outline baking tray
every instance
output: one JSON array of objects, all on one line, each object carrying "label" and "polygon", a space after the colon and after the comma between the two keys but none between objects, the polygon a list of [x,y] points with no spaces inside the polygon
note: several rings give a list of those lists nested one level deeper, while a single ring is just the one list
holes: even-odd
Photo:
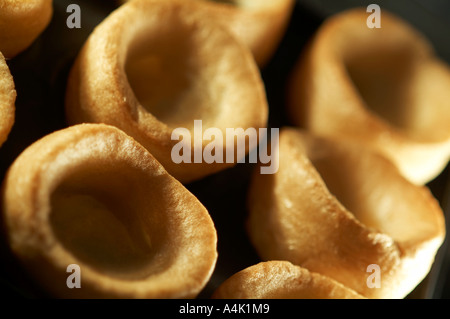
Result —
[{"label": "baking tray", "polygon": [[[16,102],[16,121],[7,141],[0,149],[0,172],[2,180],[7,169],[18,155],[30,144],[49,133],[67,126],[64,119],[64,98],[66,82],[69,70],[80,48],[95,26],[119,5],[115,1],[93,0],[54,0],[54,16],[49,26],[28,50],[7,62],[13,75],[18,95]],[[261,261],[250,243],[245,229],[247,188],[253,164],[244,163],[185,186],[203,203],[210,213],[217,228],[219,259],[210,281],[198,298],[209,298],[211,294],[226,278],[243,269]],[[326,17],[345,9],[357,6],[369,6],[370,1],[298,0],[296,4],[286,33],[277,51],[270,62],[261,72],[265,85],[270,109],[269,126],[280,127],[291,124],[285,113],[286,81],[306,42]],[[450,4],[446,1],[413,0],[405,1],[377,1],[383,10],[389,10],[404,18],[425,34],[434,45],[438,55],[450,63]],[[0,277],[0,292],[4,298],[48,298],[21,269],[2,240],[1,244]],[[445,299],[450,296],[450,249],[447,239],[439,251],[430,274],[407,298]],[[448,216],[450,203],[450,176],[448,167],[428,185]],[[70,29],[66,27],[67,6],[74,3],[81,7],[81,29]]]}]

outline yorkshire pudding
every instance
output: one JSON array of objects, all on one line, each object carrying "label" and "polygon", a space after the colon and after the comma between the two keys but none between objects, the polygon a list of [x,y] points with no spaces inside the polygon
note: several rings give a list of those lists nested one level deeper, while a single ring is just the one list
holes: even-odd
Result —
[{"label": "yorkshire pudding", "polygon": [[[413,184],[406,180],[391,162],[371,148],[365,148],[359,144],[346,141],[321,138],[293,128],[282,128],[279,139],[279,171],[271,175],[262,175],[256,170],[250,185],[248,203],[249,207],[248,230],[252,242],[263,260],[286,260],[315,272],[332,278],[368,298],[403,298],[421,282],[430,269],[437,251],[445,236],[444,215],[438,203],[426,187]],[[381,275],[381,287],[369,286],[367,282],[372,273],[367,271],[370,265],[377,265],[380,271],[375,276]]]},{"label": "yorkshire pudding", "polygon": [[0,51],[0,146],[5,142],[9,134],[14,123],[15,117],[15,105],[16,93],[13,78],[6,63],[5,58]]},{"label": "yorkshire pudding", "polygon": [[[240,158],[232,163],[227,161],[208,163],[204,161],[175,163],[171,156],[172,148],[181,141],[190,146],[192,159],[197,150],[202,151],[211,141],[207,139],[194,143],[195,136],[202,140],[202,133],[198,134],[194,131],[194,120],[202,120],[202,129],[216,128],[226,137],[226,128],[261,128],[266,126],[268,111],[264,85],[258,68],[249,50],[226,30],[216,25],[206,11],[197,9],[202,4],[183,0],[133,0],[119,7],[95,29],[85,44],[76,61],[69,76],[66,100],[66,110],[68,123],[98,122],[117,126],[134,138],[150,151],[169,173],[184,183],[195,180],[234,165]],[[175,128],[184,128],[190,132],[190,140],[185,136],[172,140]],[[234,139],[226,142],[224,138],[220,149],[224,155],[234,146]],[[214,136],[221,143],[221,138]]]},{"label": "yorkshire pudding", "polygon": [[[3,186],[3,217],[8,240],[11,250],[40,285],[52,296],[67,298],[191,298],[196,296],[209,280],[217,259],[215,227],[207,211],[199,201],[176,180],[168,174],[152,155],[133,139],[115,127],[99,124],[81,124],[58,131],[44,137],[30,146],[17,158],[8,171]],[[68,288],[66,281],[70,274],[66,272],[68,266],[74,264],[79,265],[81,274],[81,288]]]},{"label": "yorkshire pudding", "polygon": [[12,58],[30,46],[48,25],[51,19],[53,12],[52,0],[0,0],[0,49],[6,58]]},{"label": "yorkshire pudding", "polygon": [[359,295],[355,292],[339,283],[325,276],[311,272],[303,268],[286,261],[266,261],[249,267],[235,274],[229,278],[219,286],[212,296],[213,299],[364,299],[364,297]]},{"label": "yorkshire pudding", "polygon": [[450,156],[450,108],[448,104],[450,97],[450,70],[448,65],[437,57],[431,45],[426,38],[406,22],[384,10],[381,15],[381,28],[369,29],[366,24],[369,14],[359,9],[352,9],[330,18],[324,22],[305,49],[293,72],[289,89],[289,110],[293,124],[309,130],[316,134],[348,139],[365,144],[379,151],[394,162],[404,176],[415,184],[425,184],[437,176],[447,164]]}]

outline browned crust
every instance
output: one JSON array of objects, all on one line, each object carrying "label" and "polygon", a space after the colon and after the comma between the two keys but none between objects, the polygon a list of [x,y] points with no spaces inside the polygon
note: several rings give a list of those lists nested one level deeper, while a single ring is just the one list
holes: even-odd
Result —
[{"label": "browned crust", "polygon": [[[364,296],[371,298],[403,298],[426,276],[434,260],[435,253],[442,243],[445,235],[445,225],[442,210],[427,188],[411,184],[401,176],[391,162],[361,146],[345,143],[339,140],[329,140],[315,137],[295,129],[288,128],[281,130],[279,155],[280,165],[278,172],[272,175],[262,175],[255,171],[249,191],[249,212],[248,229],[251,240],[263,260],[286,260],[336,280]],[[382,279],[380,288],[369,288],[367,284],[367,267],[372,264],[380,265]],[[321,172],[328,172],[328,177],[325,181]],[[316,165],[321,165],[320,175]]]},{"label": "browned crust", "polygon": [[[437,176],[447,164],[450,157],[450,114],[447,102],[449,98],[450,72],[448,66],[436,57],[431,46],[425,37],[403,21],[384,10],[382,14],[382,26],[379,30],[366,28],[366,19],[370,15],[361,9],[353,9],[336,15],[325,21],[304,51],[293,71],[288,91],[288,110],[290,114],[291,124],[300,126],[317,134],[353,140],[372,147],[386,156],[395,163],[405,177],[416,184],[424,184]],[[374,96],[380,97],[387,96],[386,100],[391,106],[389,116],[395,120],[387,120],[386,116],[376,113],[360,93],[349,73],[349,65],[356,65],[355,70],[370,83],[372,77],[379,76],[379,70],[390,73],[365,88]],[[387,87],[382,85],[395,78],[399,79]],[[380,63],[378,70],[374,68],[373,63]],[[393,90],[392,96],[385,90]]]},{"label": "browned crust", "polygon": [[251,266],[236,273],[226,280],[217,288],[212,297],[214,299],[364,299],[364,297],[334,280],[320,274],[311,272],[304,268],[294,265],[287,261],[267,261]]},{"label": "browned crust", "polygon": [[[236,163],[185,163],[175,164],[171,158],[171,149],[178,141],[171,141],[171,135],[174,128],[159,120],[144,108],[135,95],[127,79],[124,63],[130,46],[135,37],[134,30],[144,31],[146,22],[151,26],[145,33],[149,38],[160,35],[160,29],[172,25],[166,21],[152,22],[165,15],[169,19],[176,19],[195,28],[192,38],[200,41],[210,56],[203,56],[202,65],[205,69],[219,65],[224,70],[211,79],[211,85],[219,85],[210,89],[215,95],[226,90],[219,102],[209,105],[218,116],[201,115],[197,118],[209,123],[202,128],[217,127],[225,134],[225,128],[260,128],[266,126],[268,110],[264,87],[258,68],[249,50],[226,31],[217,26],[210,19],[205,11],[197,10],[198,3],[174,0],[169,1],[149,0],[145,1],[135,0],[125,4],[115,11],[97,27],[87,41],[79,55],[71,71],[68,82],[66,98],[66,115],[69,123],[98,122],[117,126],[133,137],[151,152],[173,176],[183,182],[189,182],[230,167]],[[205,88],[193,88],[200,95]],[[200,103],[207,104],[209,100],[207,96]],[[223,153],[231,146],[225,145]],[[203,141],[203,148],[207,145],[208,141]],[[138,29],[132,29],[134,23]],[[194,154],[194,144],[192,148]]]},{"label": "browned crust", "polygon": [[[81,124],[50,134],[31,145],[20,155],[9,169],[3,185],[2,202],[3,217],[11,249],[38,283],[54,297],[69,298],[194,298],[209,280],[217,259],[216,243],[217,237],[213,223],[207,211],[199,201],[166,171],[141,145],[115,127],[99,124]],[[61,214],[67,214],[66,210],[54,211],[58,199],[65,199],[57,196],[77,196],[85,193],[94,196],[106,192],[105,202],[111,202],[119,215],[130,228],[130,236],[147,233],[149,244],[142,249],[152,256],[143,266],[135,267],[129,259],[119,260],[122,266],[111,263],[95,264],[104,257],[95,255],[88,258],[79,251],[68,247],[77,243],[85,230],[93,227],[91,223],[80,224],[78,220],[68,220],[69,225],[79,225],[72,240],[63,240],[69,233],[61,233]],[[78,264],[81,270],[81,289],[69,289],[66,285],[67,274],[66,267],[70,264]],[[106,219],[98,229],[90,229],[111,239],[120,234],[107,233],[111,219]],[[123,242],[115,240],[113,251],[123,250]],[[83,205],[80,210],[73,212],[82,217],[85,211]],[[94,247],[96,243],[90,242],[88,247]]]}]

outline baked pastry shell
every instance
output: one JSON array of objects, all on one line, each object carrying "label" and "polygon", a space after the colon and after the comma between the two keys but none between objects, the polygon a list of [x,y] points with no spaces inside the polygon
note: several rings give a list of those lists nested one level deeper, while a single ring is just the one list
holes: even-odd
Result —
[{"label": "baked pastry shell", "polygon": [[393,161],[405,177],[414,183],[421,185],[425,184],[439,175],[446,166],[450,157],[450,109],[448,105],[450,81],[450,67],[437,56],[428,40],[408,23],[385,10],[382,13],[382,28],[369,29],[366,25],[369,14],[358,8],[342,12],[331,17],[322,24],[305,48],[292,71],[288,91],[288,110],[292,124],[313,132],[314,134],[352,140],[371,147]]},{"label": "baked pastry shell", "polygon": [[[201,4],[187,1],[134,0],[121,6],[101,23],[93,32],[77,57],[69,76],[65,104],[67,121],[71,124],[90,122],[108,124],[118,127],[134,138],[150,151],[172,176],[184,183],[191,182],[235,165],[240,159],[233,162],[194,163],[193,155],[199,147],[194,141],[194,120],[202,120],[203,131],[210,127],[220,129],[224,138],[227,128],[261,128],[267,125],[268,107],[263,82],[258,68],[248,48],[233,37],[230,32],[215,24],[205,10],[200,10]],[[177,127],[186,128],[191,131],[191,141],[185,141],[192,149],[192,163],[174,163],[170,153],[179,140],[172,140],[172,134]],[[223,141],[222,146],[224,155],[237,146]],[[201,140],[202,151],[211,141]],[[252,148],[247,144],[246,153]]]},{"label": "baked pastry shell", "polygon": [[[3,221],[7,240],[12,252],[39,286],[51,296],[62,298],[194,298],[204,287],[212,274],[217,258],[217,237],[214,225],[207,211],[201,203],[163,168],[142,146],[117,128],[101,124],[82,124],[58,131],[44,137],[27,148],[16,160],[8,171],[3,185],[2,200]],[[66,283],[68,276],[67,267],[73,264],[80,266],[81,289],[69,289]]]},{"label": "baked pastry shell", "polygon": [[294,265],[287,261],[282,261],[274,260],[259,263],[248,267],[236,273],[222,283],[216,290],[212,296],[213,299],[366,299],[352,290],[329,278],[316,273],[311,272],[304,268]]}]

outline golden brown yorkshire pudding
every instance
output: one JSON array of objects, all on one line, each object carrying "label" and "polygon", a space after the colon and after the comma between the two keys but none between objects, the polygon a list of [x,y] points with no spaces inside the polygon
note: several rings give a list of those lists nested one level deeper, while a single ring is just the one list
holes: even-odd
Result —
[{"label": "golden brown yorkshire pudding", "polygon": [[325,276],[315,273],[286,261],[269,261],[256,264],[236,273],[221,284],[217,289],[212,296],[213,299],[366,299],[352,290],[335,281]]},{"label": "golden brown yorkshire pudding", "polygon": [[[214,23],[205,10],[196,10],[201,4],[183,0],[134,0],[121,6],[101,23],[93,32],[85,44],[74,65],[69,78],[66,99],[66,112],[69,123],[98,122],[117,126],[133,137],[151,152],[167,171],[182,182],[188,182],[222,170],[235,164],[224,161],[194,163],[194,159],[190,162],[175,163],[171,156],[172,148],[181,141],[190,146],[193,154],[204,149],[212,141],[200,138],[200,144],[195,142],[194,120],[201,120],[203,132],[209,128],[216,128],[226,135],[226,128],[260,128],[266,126],[268,111],[265,89],[257,66],[249,50],[227,31]],[[187,129],[191,137],[171,140],[174,129],[179,127]],[[224,155],[234,145],[224,142],[221,148]]]},{"label": "golden brown yorkshire pudding", "polygon": [[6,58],[12,58],[30,46],[48,25],[51,19],[53,12],[52,0],[0,0],[0,49]]},{"label": "golden brown yorkshire pudding", "polygon": [[305,50],[293,72],[289,90],[289,109],[293,123],[317,134],[348,139],[368,145],[379,151],[394,162],[404,176],[414,183],[423,184],[431,180],[439,174],[448,162],[450,154],[450,108],[448,102],[450,98],[450,71],[448,65],[437,57],[427,39],[404,21],[383,10],[381,14],[381,28],[367,28],[367,19],[370,14],[358,8],[335,15],[323,23]]},{"label": "golden brown yorkshire pudding", "polygon": [[[392,163],[380,154],[358,144],[340,140],[319,138],[292,128],[285,128],[280,131],[279,146],[279,171],[271,175],[261,175],[256,170],[251,182],[248,202],[249,208],[248,229],[251,240],[263,260],[286,260],[333,279],[369,298],[403,298],[420,282],[429,271],[436,253],[445,236],[444,216],[440,206],[426,187],[413,184],[406,180]],[[380,287],[376,286],[376,281],[381,278]],[[372,268],[380,267],[376,273]]]},{"label": "golden brown yorkshire pudding", "polygon": [[[133,139],[115,127],[99,124],[81,124],[55,132],[34,143],[21,154],[9,169],[3,185],[3,215],[8,241],[12,251],[41,286],[53,296],[66,298],[191,298],[196,296],[209,280],[217,259],[216,244],[217,238],[213,223],[207,211],[199,201],[176,180],[168,174],[152,155]],[[66,284],[69,274],[66,267],[73,264],[80,267],[81,287],[69,289]]]},{"label": "golden brown yorkshire pudding", "polygon": [[4,57],[0,51],[0,146],[5,142],[9,134],[14,123],[15,117],[15,107],[16,93],[13,78],[7,65]]},{"label": "golden brown yorkshire pudding", "polygon": [[[206,9],[208,14],[213,17],[215,21],[219,22],[231,30],[233,34],[250,48],[257,63],[260,67],[264,67],[272,57],[281,41],[286,29],[294,7],[295,1],[291,0],[196,0],[203,3],[203,9]],[[128,0],[121,0],[122,4]]]}]

